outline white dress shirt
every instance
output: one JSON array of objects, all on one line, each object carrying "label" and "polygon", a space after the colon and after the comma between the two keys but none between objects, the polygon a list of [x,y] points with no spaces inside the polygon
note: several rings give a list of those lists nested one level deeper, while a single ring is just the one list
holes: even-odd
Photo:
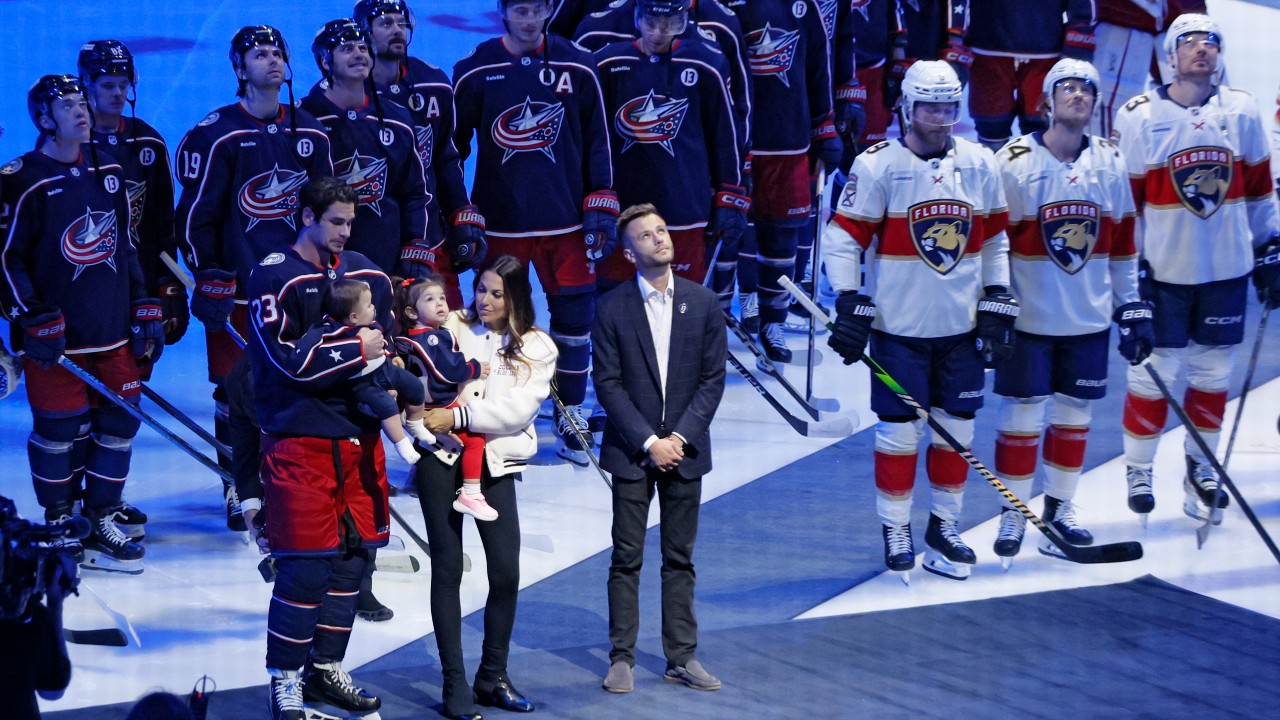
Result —
[{"label": "white dress shirt", "polygon": [[[649,326],[658,364],[661,391],[665,404],[665,396],[672,324],[672,311],[674,292],[674,282],[673,273],[668,268],[665,291],[656,290],[642,275],[637,274],[638,287],[645,306]],[[643,448],[647,452],[652,444],[660,438],[652,434],[644,443]]]}]

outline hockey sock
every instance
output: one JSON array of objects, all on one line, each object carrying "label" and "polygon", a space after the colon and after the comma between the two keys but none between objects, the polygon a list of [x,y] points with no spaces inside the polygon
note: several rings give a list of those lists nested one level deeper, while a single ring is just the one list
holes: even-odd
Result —
[{"label": "hockey sock", "polygon": [[346,558],[334,559],[329,581],[329,587],[320,607],[311,654],[313,661],[317,663],[342,661],[345,655],[356,613],[360,588],[367,564],[367,557],[362,553]]},{"label": "hockey sock", "polygon": [[944,520],[958,521],[962,505],[964,485],[968,469],[968,462],[952,449],[930,445],[926,454],[926,466],[931,485],[932,512]]},{"label": "hockey sock", "polygon": [[268,628],[266,662],[267,668],[300,669],[306,661],[314,636],[331,569],[332,560],[327,558],[280,557],[276,559],[277,573],[268,614]]},{"label": "hockey sock", "polygon": [[86,462],[84,507],[98,509],[119,507],[121,501],[123,487],[129,471],[132,451],[132,439],[93,432]]},{"label": "hockey sock", "polygon": [[[1184,398],[1184,408],[1192,424],[1210,449],[1216,449],[1225,411],[1227,391],[1207,391],[1188,386]],[[1186,454],[1203,461],[1207,460],[1192,437],[1188,433],[1184,446]]]},{"label": "hockey sock", "polygon": [[784,276],[791,278],[796,272],[796,248],[803,226],[792,226],[786,223],[758,221],[756,225],[759,249],[758,256],[758,289],[760,312],[760,323],[764,325],[785,322],[791,295],[782,289],[779,279]]},{"label": "hockey sock", "polygon": [[875,479],[877,490],[877,513],[886,524],[899,525],[907,523],[910,519],[911,499],[915,478],[917,462],[917,453],[895,454],[875,450],[874,457]]},{"label": "hockey sock", "polygon": [[1068,501],[1074,497],[1083,465],[1087,441],[1088,429],[1052,424],[1046,434],[1044,448],[1045,473],[1046,477],[1045,491],[1048,496]]},{"label": "hockey sock", "polygon": [[[1018,498],[1024,500],[1034,478],[1037,460],[1036,456],[1039,443],[1038,434],[1028,434],[1009,431],[1002,431],[997,434],[995,454],[995,469],[998,476]],[[1002,507],[1014,507],[1007,499],[1002,498]]]},{"label": "hockey sock", "polygon": [[1123,419],[1125,457],[1128,464],[1150,467],[1154,460],[1159,437],[1167,419],[1168,403],[1163,397],[1145,398],[1130,392],[1126,394]]},{"label": "hockey sock", "polygon": [[70,506],[74,500],[71,483],[72,477],[71,464],[72,442],[51,440],[33,432],[28,437],[27,450],[31,474],[37,500],[41,506],[46,508]]}]

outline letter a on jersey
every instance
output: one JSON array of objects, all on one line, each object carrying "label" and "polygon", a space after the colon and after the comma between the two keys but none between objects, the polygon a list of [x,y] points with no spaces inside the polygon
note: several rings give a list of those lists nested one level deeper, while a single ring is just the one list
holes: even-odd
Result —
[{"label": "letter a on jersey", "polygon": [[1069,274],[1075,274],[1086,264],[1097,244],[1098,231],[1099,205],[1081,201],[1067,201],[1048,204],[1040,208],[1039,218],[1042,237],[1047,254],[1060,268]]},{"label": "letter a on jersey", "polygon": [[1186,208],[1201,218],[1207,218],[1216,212],[1227,199],[1232,179],[1233,165],[1230,151],[1220,147],[1200,146],[1181,151],[1169,157],[1168,166],[1171,181],[1179,199]]},{"label": "letter a on jersey", "polygon": [[926,264],[942,275],[949,273],[964,255],[972,228],[972,205],[958,201],[949,200],[945,201],[928,201],[911,206],[908,210],[908,219],[911,238],[918,254]]}]

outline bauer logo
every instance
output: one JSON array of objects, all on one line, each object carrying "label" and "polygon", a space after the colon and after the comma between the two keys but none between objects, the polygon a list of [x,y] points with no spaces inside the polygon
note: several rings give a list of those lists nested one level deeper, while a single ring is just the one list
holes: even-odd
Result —
[{"label": "bauer logo", "polygon": [[387,181],[388,159],[361,155],[356,151],[352,156],[340,160],[334,163],[335,175],[351,187],[357,193],[359,205],[368,207],[381,218],[380,202],[384,197]]},{"label": "bauer logo", "polygon": [[615,116],[615,127],[624,142],[623,153],[638,143],[658,145],[674,158],[672,142],[677,136],[688,109],[688,100],[656,95],[652,90],[645,96],[635,98],[621,105]]},{"label": "bauer logo", "polygon": [[73,280],[79,277],[86,268],[103,263],[115,271],[114,256],[119,243],[117,218],[114,211],[104,212],[96,212],[86,207],[84,214],[72,222],[63,232],[61,238],[61,249],[63,257],[75,266]]},{"label": "bauer logo", "polygon": [[1184,206],[1199,217],[1207,218],[1215,213],[1227,199],[1232,179],[1233,167],[1230,151],[1221,147],[1201,146],[1180,151],[1169,158],[1167,166],[1175,191]]},{"label": "bauer logo", "polygon": [[245,231],[250,231],[260,222],[278,220],[282,220],[292,229],[296,229],[294,215],[299,203],[298,196],[299,189],[307,182],[307,173],[300,171],[296,172],[282,169],[276,164],[272,169],[253,177],[242,185],[237,197],[239,209],[250,219]]},{"label": "bauer logo", "polygon": [[1085,265],[1096,247],[1099,227],[1100,210],[1098,205],[1089,202],[1075,201],[1066,201],[1043,205],[1038,212],[1042,238],[1047,254],[1057,266],[1069,274],[1075,274]]},{"label": "bauer logo", "polygon": [[767,23],[764,28],[749,33],[743,38],[748,47],[749,63],[752,74],[756,76],[776,76],[784,86],[790,87],[788,75],[796,54],[800,37],[800,30],[788,31],[772,29]]},{"label": "bauer logo", "polygon": [[527,96],[524,102],[508,109],[497,117],[491,127],[491,134],[496,144],[504,150],[503,164],[517,153],[540,152],[555,162],[554,148],[564,119],[564,106],[559,103],[551,104],[533,101]]},{"label": "bauer logo", "polygon": [[972,206],[966,203],[953,201],[929,201],[910,206],[907,214],[911,238],[919,255],[929,266],[942,275],[949,273],[964,255],[972,227]]}]

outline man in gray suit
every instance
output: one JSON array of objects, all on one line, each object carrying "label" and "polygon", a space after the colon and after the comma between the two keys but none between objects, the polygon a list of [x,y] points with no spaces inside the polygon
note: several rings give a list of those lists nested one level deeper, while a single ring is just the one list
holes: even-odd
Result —
[{"label": "man in gray suit", "polygon": [[651,204],[641,204],[624,210],[617,221],[625,258],[636,266],[637,278],[610,291],[599,300],[593,333],[593,376],[597,397],[607,414],[600,459],[602,467],[613,475],[613,551],[608,583],[611,665],[602,687],[617,694],[632,691],[638,623],[639,582],[649,506],[655,493],[659,496],[662,564],[662,640],[668,666],[664,679],[701,690],[718,690],[722,684],[696,660],[697,628],[694,610],[694,569],[692,559],[698,521],[702,476],[711,470],[710,424],[724,390],[727,345],[724,318],[714,293],[700,285],[672,275],[674,248],[665,223]]}]

